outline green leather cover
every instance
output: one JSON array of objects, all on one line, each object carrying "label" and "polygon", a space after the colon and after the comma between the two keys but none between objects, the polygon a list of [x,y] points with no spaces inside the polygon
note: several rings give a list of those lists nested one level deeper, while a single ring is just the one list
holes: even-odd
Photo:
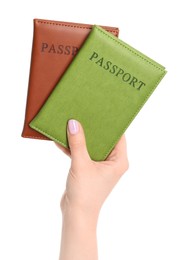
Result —
[{"label": "green leather cover", "polygon": [[86,137],[88,151],[92,159],[97,161],[104,160],[111,151],[124,132],[133,120],[166,73],[165,68],[156,62],[104,30],[98,26],[94,26],[86,41],[69,67],[40,111],[29,125],[34,129],[66,147],[68,147],[68,143],[66,131],[67,123],[69,119],[75,119],[81,122],[84,128]]}]

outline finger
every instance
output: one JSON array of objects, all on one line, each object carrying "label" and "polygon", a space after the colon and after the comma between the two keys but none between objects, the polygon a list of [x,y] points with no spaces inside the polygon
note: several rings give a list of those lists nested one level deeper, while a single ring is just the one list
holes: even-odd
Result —
[{"label": "finger", "polygon": [[71,158],[70,150],[69,149],[64,147],[60,144],[55,142],[55,145],[62,151],[64,151],[62,152]]},{"label": "finger", "polygon": [[71,153],[72,160],[81,161],[82,161],[90,159],[89,155],[87,150],[85,137],[84,132],[84,131],[81,125],[78,121],[72,119],[68,121],[68,140]]},{"label": "finger", "polygon": [[114,153],[120,153],[124,151],[127,151],[127,144],[126,139],[124,134],[123,134],[115,146],[113,150]]},{"label": "finger", "polygon": [[122,135],[121,137],[108,157],[107,160],[117,160],[117,158],[124,157],[126,156],[127,158],[127,144],[126,142],[125,135]]}]

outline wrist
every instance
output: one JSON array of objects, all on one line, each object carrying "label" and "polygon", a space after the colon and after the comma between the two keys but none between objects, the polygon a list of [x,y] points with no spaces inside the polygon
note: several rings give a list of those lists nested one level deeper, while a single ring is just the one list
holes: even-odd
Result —
[{"label": "wrist", "polygon": [[76,205],[73,205],[69,202],[61,204],[63,218],[62,235],[61,248],[60,259],[76,259],[80,260],[87,259],[95,260],[98,259],[97,254],[97,235],[96,237],[97,229],[97,222],[98,216],[95,214],[91,215],[86,211]]},{"label": "wrist", "polygon": [[61,202],[61,209],[64,221],[67,220],[69,220],[69,222],[73,222],[76,224],[82,224],[82,222],[89,225],[96,228],[98,219],[99,214],[99,210],[90,209],[92,208],[90,207],[88,208],[84,207],[84,208],[79,205],[71,203],[70,202],[66,196],[65,195],[63,199]]}]

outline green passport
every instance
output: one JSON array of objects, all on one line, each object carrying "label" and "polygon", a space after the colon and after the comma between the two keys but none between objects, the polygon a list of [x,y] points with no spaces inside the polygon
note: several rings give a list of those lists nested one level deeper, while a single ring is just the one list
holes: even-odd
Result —
[{"label": "green passport", "polygon": [[87,146],[90,155],[93,160],[99,161],[105,159],[143,106],[166,73],[165,68],[161,65],[104,30],[98,26],[94,26],[91,32],[77,55],[69,67],[56,86],[54,90],[44,105],[35,118],[31,121],[30,126],[34,129],[66,147],[68,147],[68,143],[66,131],[67,123],[69,119],[75,119],[81,122],[85,131]]}]

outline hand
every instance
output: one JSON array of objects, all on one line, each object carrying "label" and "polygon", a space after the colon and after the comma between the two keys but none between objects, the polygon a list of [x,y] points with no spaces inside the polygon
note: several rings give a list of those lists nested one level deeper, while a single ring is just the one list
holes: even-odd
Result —
[{"label": "hand", "polygon": [[59,148],[71,158],[71,165],[67,180],[66,189],[61,202],[61,207],[63,212],[69,207],[76,208],[87,214],[92,214],[92,216],[97,216],[103,203],[125,171],[128,169],[128,161],[126,147],[126,143],[124,134],[120,139],[111,153],[105,161],[97,162],[91,160],[87,151],[85,138],[83,129],[80,123],[75,120],[70,120],[68,123],[68,138],[70,150],[58,145]]},{"label": "hand", "polygon": [[80,123],[74,120],[70,120],[68,123],[68,138],[70,150],[66,149],[58,144],[57,144],[60,149],[71,158],[71,165],[67,180],[65,192],[61,201],[61,207],[63,215],[63,222],[60,255],[59,260],[98,260],[97,241],[96,233],[97,225],[97,221],[100,210],[103,203],[125,171],[128,169],[128,161],[127,157],[125,137],[123,135],[111,153],[105,161],[98,162],[92,161],[88,153],[83,129]]}]

